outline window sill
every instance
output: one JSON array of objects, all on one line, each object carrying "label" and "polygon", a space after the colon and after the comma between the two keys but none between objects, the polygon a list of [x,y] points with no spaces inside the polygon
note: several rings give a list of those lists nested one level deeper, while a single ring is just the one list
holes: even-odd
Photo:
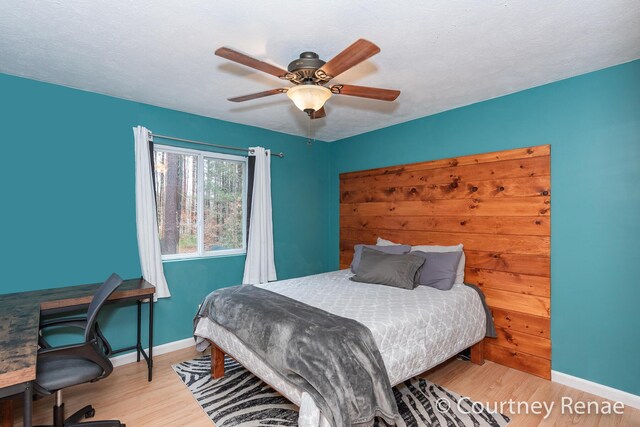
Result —
[{"label": "window sill", "polygon": [[236,252],[216,254],[208,254],[200,256],[197,255],[173,258],[162,259],[162,263],[168,263],[176,262],[191,261],[207,259],[211,259],[232,257],[241,256],[246,256],[246,250],[241,252]]}]

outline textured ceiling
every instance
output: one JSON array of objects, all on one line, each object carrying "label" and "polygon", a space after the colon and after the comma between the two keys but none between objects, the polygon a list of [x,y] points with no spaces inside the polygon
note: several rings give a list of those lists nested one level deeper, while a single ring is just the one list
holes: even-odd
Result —
[{"label": "textured ceiling", "polygon": [[318,139],[331,141],[640,58],[640,2],[636,0],[562,0],[344,1],[288,1],[120,0],[98,1],[74,0],[4,0],[0,2],[0,72],[12,74],[239,123],[305,136],[309,120],[283,94],[235,105],[225,98],[284,86],[281,80],[213,56],[214,49],[225,45],[284,68],[302,51],[313,50],[326,61],[361,36],[379,45],[382,52],[331,82],[399,89],[402,95],[393,103],[335,95],[326,103],[327,118],[312,121],[312,130]]}]

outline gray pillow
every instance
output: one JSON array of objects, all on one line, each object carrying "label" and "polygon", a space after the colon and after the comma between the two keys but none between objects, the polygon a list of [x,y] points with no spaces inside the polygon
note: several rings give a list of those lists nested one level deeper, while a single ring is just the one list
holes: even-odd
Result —
[{"label": "gray pillow", "polygon": [[458,264],[462,255],[462,251],[452,252],[432,252],[412,251],[411,254],[422,257],[425,261],[418,276],[418,284],[433,287],[442,290],[450,290],[455,282],[457,273]]},{"label": "gray pillow", "polygon": [[417,255],[410,254],[390,254],[364,247],[361,251],[361,259],[357,274],[351,278],[352,281],[386,285],[411,290],[415,287],[415,281],[418,271],[424,262],[423,258]]},{"label": "gray pillow", "polygon": [[354,256],[351,265],[351,269],[352,273],[357,274],[363,248],[368,248],[377,251],[390,254],[406,254],[411,250],[411,246],[405,245],[383,246],[358,244],[354,246]]}]

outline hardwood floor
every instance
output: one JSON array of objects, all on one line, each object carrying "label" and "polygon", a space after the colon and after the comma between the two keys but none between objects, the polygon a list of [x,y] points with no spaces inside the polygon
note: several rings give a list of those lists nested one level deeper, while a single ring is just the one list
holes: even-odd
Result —
[{"label": "hardwood floor", "polygon": [[[64,398],[67,411],[71,413],[85,404],[93,404],[96,410],[96,419],[119,419],[129,427],[154,426],[212,426],[211,422],[172,369],[171,365],[200,355],[193,349],[186,349],[155,357],[154,382],[148,383],[146,379],[146,368],[144,363],[126,365],[115,369],[114,373],[106,379],[97,383],[82,385],[65,391]],[[511,414],[507,406],[503,412],[513,419],[509,427],[530,426],[640,426],[640,410],[625,407],[623,415],[562,415],[559,407],[563,396],[576,400],[602,402],[601,398],[490,362],[480,366],[457,360],[451,360],[423,375],[428,379],[462,395],[484,403],[516,401],[529,402],[537,401],[556,402],[550,417],[543,419],[544,415]],[[50,423],[53,395],[34,402],[34,424]],[[18,416],[21,412],[21,404],[17,400],[15,409]],[[22,421],[18,419],[15,425],[20,426]]]}]

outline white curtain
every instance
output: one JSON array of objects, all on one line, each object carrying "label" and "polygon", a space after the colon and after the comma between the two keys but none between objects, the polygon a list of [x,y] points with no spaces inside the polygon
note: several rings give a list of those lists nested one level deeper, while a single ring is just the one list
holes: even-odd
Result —
[{"label": "white curtain", "polygon": [[275,267],[274,256],[271,189],[270,168],[270,150],[266,150],[262,147],[252,147],[250,152],[255,158],[255,162],[252,199],[247,251],[243,280],[242,284],[258,284],[270,281],[277,280]]},{"label": "white curtain", "polygon": [[171,297],[163,270],[158,230],[154,183],[152,172],[150,145],[150,132],[144,127],[138,126],[133,128],[135,144],[135,172],[136,216],[137,236],[141,268],[144,279],[156,287],[155,299]]}]

